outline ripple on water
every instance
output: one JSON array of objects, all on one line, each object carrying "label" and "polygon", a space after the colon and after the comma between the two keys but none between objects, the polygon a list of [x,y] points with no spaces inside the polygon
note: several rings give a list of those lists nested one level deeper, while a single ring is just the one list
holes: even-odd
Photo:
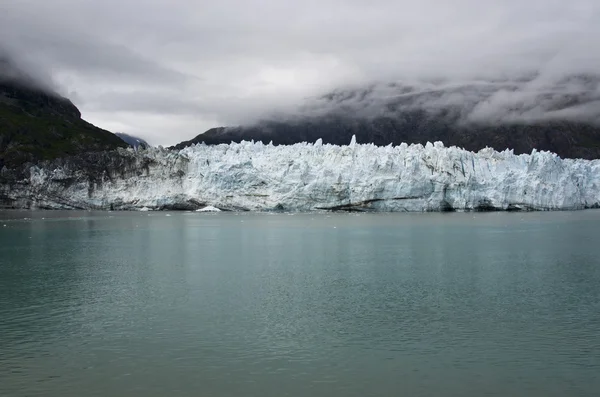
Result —
[{"label": "ripple on water", "polygon": [[116,213],[110,216],[75,216],[81,219],[12,220],[0,233],[0,396],[126,396],[202,395],[319,396],[390,396],[401,390],[408,395],[505,396],[593,396],[600,388],[600,333],[600,272],[597,265],[600,249],[588,236],[596,232],[600,216],[594,211],[565,221],[564,214],[534,214],[494,216],[462,214],[442,215],[379,215],[244,214],[197,217],[172,212],[171,217]]}]

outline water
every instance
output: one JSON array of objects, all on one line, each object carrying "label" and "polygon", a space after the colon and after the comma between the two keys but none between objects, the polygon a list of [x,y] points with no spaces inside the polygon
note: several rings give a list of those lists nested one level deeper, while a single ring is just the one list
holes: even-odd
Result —
[{"label": "water", "polygon": [[600,210],[570,213],[497,214],[302,215],[153,213],[0,212],[0,338],[0,396],[362,396],[600,396]]}]

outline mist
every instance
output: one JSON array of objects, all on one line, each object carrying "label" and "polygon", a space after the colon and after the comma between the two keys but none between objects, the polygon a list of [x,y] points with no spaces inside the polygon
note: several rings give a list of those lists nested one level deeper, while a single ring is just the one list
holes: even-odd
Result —
[{"label": "mist", "polygon": [[49,94],[56,94],[59,89],[55,84],[51,76],[43,69],[34,64],[29,64],[2,48],[0,48],[0,83],[11,83],[20,85],[26,87],[43,91]]},{"label": "mist", "polygon": [[22,65],[35,65],[27,71],[41,84],[69,97],[81,110],[84,118],[101,127],[142,137],[152,144],[174,144],[216,126],[250,124],[269,117],[303,117],[341,110],[367,117],[387,111],[390,103],[423,108],[434,113],[452,107],[462,122],[522,122],[552,119],[570,119],[596,123],[600,118],[600,3],[594,0],[557,1],[475,0],[371,1],[311,0],[300,2],[289,0],[159,1],[31,0],[3,2],[0,6],[0,46]]}]

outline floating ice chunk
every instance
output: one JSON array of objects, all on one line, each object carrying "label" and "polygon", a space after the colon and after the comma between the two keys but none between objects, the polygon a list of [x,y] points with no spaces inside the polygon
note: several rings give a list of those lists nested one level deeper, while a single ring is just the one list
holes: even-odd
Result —
[{"label": "floating ice chunk", "polygon": [[210,205],[200,209],[195,210],[197,211],[195,212],[221,212],[221,210],[213,206],[210,206]]}]

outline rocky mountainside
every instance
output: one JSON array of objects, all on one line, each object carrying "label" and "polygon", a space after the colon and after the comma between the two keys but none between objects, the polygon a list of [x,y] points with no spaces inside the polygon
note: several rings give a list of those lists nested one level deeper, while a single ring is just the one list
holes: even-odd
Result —
[{"label": "rocky mountainside", "polygon": [[337,91],[324,96],[289,117],[274,117],[249,126],[214,128],[174,147],[178,149],[197,143],[216,144],[254,140],[279,144],[293,144],[299,142],[313,142],[320,138],[326,143],[342,145],[349,143],[352,136],[356,135],[358,143],[373,143],[380,146],[440,141],[472,151],[477,151],[488,146],[497,150],[512,149],[517,154],[530,153],[533,149],[551,151],[564,158],[600,159],[600,79],[587,76],[576,76],[558,81],[546,87],[531,88],[532,82],[487,82],[468,85],[450,86],[435,84],[426,87],[400,85],[374,86],[363,89]]},{"label": "rocky mountainside", "polygon": [[0,59],[0,169],[18,167],[26,163],[94,151],[108,150],[128,146],[120,138],[83,120],[79,111],[69,100],[36,84],[33,80],[18,72],[9,61]]}]

